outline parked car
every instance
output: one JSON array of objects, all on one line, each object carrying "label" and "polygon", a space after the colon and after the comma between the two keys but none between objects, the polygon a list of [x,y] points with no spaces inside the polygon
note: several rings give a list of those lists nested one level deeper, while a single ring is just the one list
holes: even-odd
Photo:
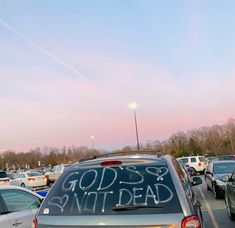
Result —
[{"label": "parked car", "polygon": [[193,177],[191,181],[178,163],[172,156],[166,155],[160,157],[147,154],[131,153],[126,156],[124,154],[103,155],[103,157],[92,159],[75,164],[68,168],[58,179],[51,188],[38,212],[33,224],[33,228],[56,227],[152,227],[180,227],[184,228],[191,227],[204,227],[203,220],[201,212],[200,203],[192,187],[202,183],[201,177]]},{"label": "parked car", "polygon": [[194,175],[198,172],[202,174],[203,174],[205,169],[206,169],[207,165],[206,162],[206,158],[203,156],[190,156],[188,157],[183,157],[177,158],[177,160],[181,160],[184,164],[189,166],[192,170],[192,175]]},{"label": "parked car", "polygon": [[26,172],[22,172],[15,175],[15,180],[14,178],[11,182],[11,185],[14,185],[29,188],[34,188],[43,187],[47,186],[47,178],[42,174],[38,172],[32,171],[24,171]]},{"label": "parked car", "polygon": [[207,190],[212,190],[215,198],[223,198],[224,196],[224,194],[225,182],[222,181],[222,177],[227,175],[231,175],[231,174],[235,168],[235,160],[222,160],[220,161],[214,161],[209,164],[206,171],[205,172],[205,179],[207,187]]},{"label": "parked car", "polygon": [[50,183],[51,183],[55,182],[63,172],[64,172],[65,168],[69,167],[72,164],[62,164],[54,166],[52,170],[48,172],[45,173],[45,175],[47,179],[47,184],[49,187]]},{"label": "parked car", "polygon": [[7,175],[6,171],[0,171],[0,185],[9,185],[10,181],[9,177]]},{"label": "parked car", "polygon": [[38,209],[43,199],[41,196],[27,189],[21,187],[13,186],[0,186],[0,228],[11,228],[15,227],[20,228],[31,228],[33,220]]},{"label": "parked car", "polygon": [[224,190],[225,192],[225,198],[224,196],[226,208],[229,216],[231,220],[235,220],[235,169],[234,169],[231,176],[227,175],[222,177],[222,181],[226,182]]},{"label": "parked car", "polygon": [[216,158],[216,156],[209,156],[211,157],[206,157],[206,166],[208,166],[210,162],[213,162]]}]

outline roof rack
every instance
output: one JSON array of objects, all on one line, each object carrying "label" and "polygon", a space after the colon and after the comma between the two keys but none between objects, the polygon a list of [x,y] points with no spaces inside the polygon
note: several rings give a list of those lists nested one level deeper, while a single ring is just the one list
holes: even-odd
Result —
[{"label": "roof rack", "polygon": [[153,150],[149,151],[145,150],[143,151],[118,151],[116,152],[103,154],[95,156],[88,158],[80,159],[79,162],[82,162],[91,160],[104,157],[120,156],[125,155],[140,155],[147,154],[156,155],[158,158],[164,155],[162,152],[158,151],[151,151]]}]

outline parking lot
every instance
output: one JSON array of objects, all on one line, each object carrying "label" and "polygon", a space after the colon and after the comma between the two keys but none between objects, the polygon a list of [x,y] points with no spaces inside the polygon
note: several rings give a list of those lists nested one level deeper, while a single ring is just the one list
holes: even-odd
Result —
[{"label": "parking lot", "polygon": [[201,179],[203,180],[203,184],[198,186],[194,187],[202,204],[202,211],[205,224],[205,228],[221,228],[219,227],[230,228],[235,227],[235,221],[231,221],[228,216],[227,212],[225,208],[225,204],[223,199],[214,199],[212,192],[207,190],[203,175],[200,175]]}]

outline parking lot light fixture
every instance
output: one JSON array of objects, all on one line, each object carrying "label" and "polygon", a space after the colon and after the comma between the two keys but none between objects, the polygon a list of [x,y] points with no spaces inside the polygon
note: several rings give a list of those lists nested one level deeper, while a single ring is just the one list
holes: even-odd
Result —
[{"label": "parking lot light fixture", "polygon": [[137,150],[140,151],[139,141],[138,130],[137,120],[136,113],[136,108],[138,107],[137,103],[134,102],[129,104],[129,108],[133,110],[134,116],[135,126],[136,134],[137,146]]},{"label": "parking lot light fixture", "polygon": [[90,136],[90,138],[92,142],[92,146],[93,152],[95,150],[95,146],[94,143],[95,137],[94,136]]}]

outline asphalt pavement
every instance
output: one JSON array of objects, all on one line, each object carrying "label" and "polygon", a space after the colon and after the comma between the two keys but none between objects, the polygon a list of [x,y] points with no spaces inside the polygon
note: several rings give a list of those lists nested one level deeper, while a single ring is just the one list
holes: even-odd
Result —
[{"label": "asphalt pavement", "polygon": [[207,190],[203,175],[200,176],[203,182],[203,184],[194,187],[194,188],[197,193],[202,205],[202,210],[205,226],[207,228],[235,228],[235,221],[231,221],[227,213],[224,201],[223,199],[215,199],[212,192]]}]

